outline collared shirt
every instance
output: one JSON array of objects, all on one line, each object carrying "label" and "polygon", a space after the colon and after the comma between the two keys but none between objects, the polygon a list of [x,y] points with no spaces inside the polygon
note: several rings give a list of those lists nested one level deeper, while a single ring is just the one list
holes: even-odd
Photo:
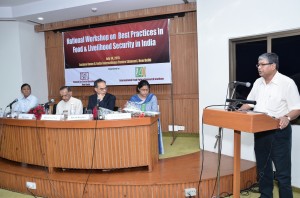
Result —
[{"label": "collared shirt", "polygon": [[38,105],[38,101],[37,97],[33,96],[34,95],[29,95],[26,99],[24,96],[18,99],[18,101],[15,105],[13,109],[13,111],[21,112],[26,113],[31,109],[37,106]]},{"label": "collared shirt", "polygon": [[282,74],[277,71],[272,80],[267,84],[266,83],[263,77],[257,79],[254,84],[252,89],[247,98],[249,100],[254,100],[258,103],[254,107],[254,111],[264,112],[271,116],[277,117],[278,118],[285,115],[293,110],[300,109],[300,98],[299,94],[298,89],[294,81],[290,78]]},{"label": "collared shirt", "polygon": [[58,115],[62,115],[65,110],[69,113],[67,114],[70,115],[71,111],[71,107],[73,103],[75,110],[75,115],[78,115],[83,114],[83,106],[81,100],[80,100],[76,98],[72,97],[69,99],[70,100],[66,102],[62,100],[57,104],[56,110],[56,114]]}]

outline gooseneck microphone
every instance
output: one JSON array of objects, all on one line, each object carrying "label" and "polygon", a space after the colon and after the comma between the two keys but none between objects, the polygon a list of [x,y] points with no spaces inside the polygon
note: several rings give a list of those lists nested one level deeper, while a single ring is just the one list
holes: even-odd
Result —
[{"label": "gooseneck microphone", "polygon": [[54,103],[55,100],[53,99],[49,99],[51,100],[42,105],[42,107],[43,105],[45,109],[49,109],[49,104]]},{"label": "gooseneck microphone", "polygon": [[6,106],[11,108],[10,109],[13,107],[11,106],[18,101],[18,99],[16,99],[13,101],[8,105]]},{"label": "gooseneck microphone", "polygon": [[253,100],[249,100],[235,99],[226,99],[226,102],[230,102],[242,104],[251,104],[256,105],[257,103],[257,102]]},{"label": "gooseneck microphone", "polygon": [[251,85],[251,83],[249,82],[245,82],[233,81],[233,82],[236,86],[240,85],[248,87],[252,86]]},{"label": "gooseneck microphone", "polygon": [[42,106],[48,106],[50,104],[55,102],[55,100],[53,99],[49,99],[51,100],[47,102]]}]

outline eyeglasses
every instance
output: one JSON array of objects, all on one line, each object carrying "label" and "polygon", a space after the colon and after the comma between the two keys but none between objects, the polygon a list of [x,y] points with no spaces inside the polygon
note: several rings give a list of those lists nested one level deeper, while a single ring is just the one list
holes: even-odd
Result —
[{"label": "eyeglasses", "polygon": [[103,87],[105,88],[99,88],[100,91],[106,91],[107,89],[107,87]]},{"label": "eyeglasses", "polygon": [[68,94],[64,95],[61,95],[61,98],[67,97],[71,96]]},{"label": "eyeglasses", "polygon": [[266,63],[262,64],[256,64],[257,69],[259,66],[264,66],[274,64],[272,63]]}]

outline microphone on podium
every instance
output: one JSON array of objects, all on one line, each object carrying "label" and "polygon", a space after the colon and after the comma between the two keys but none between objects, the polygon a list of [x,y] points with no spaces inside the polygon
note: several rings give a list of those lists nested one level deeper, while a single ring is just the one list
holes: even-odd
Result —
[{"label": "microphone on podium", "polygon": [[253,100],[249,100],[237,99],[226,99],[226,102],[231,102],[239,104],[251,104],[256,105],[257,103],[257,102]]},{"label": "microphone on podium", "polygon": [[251,83],[249,82],[245,82],[233,81],[233,84],[237,85],[236,86],[240,85],[248,87],[252,86],[251,85]]}]

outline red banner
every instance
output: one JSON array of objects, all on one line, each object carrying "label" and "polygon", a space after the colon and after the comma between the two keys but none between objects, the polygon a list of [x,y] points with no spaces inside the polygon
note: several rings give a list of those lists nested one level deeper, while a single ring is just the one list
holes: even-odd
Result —
[{"label": "red banner", "polygon": [[75,31],[65,32],[63,36],[64,40],[65,67],[66,69],[75,68],[92,67],[105,66],[140,64],[144,64],[163,63],[170,62],[169,49],[168,19],[161,20],[142,22],[111,26],[88,29]]}]

